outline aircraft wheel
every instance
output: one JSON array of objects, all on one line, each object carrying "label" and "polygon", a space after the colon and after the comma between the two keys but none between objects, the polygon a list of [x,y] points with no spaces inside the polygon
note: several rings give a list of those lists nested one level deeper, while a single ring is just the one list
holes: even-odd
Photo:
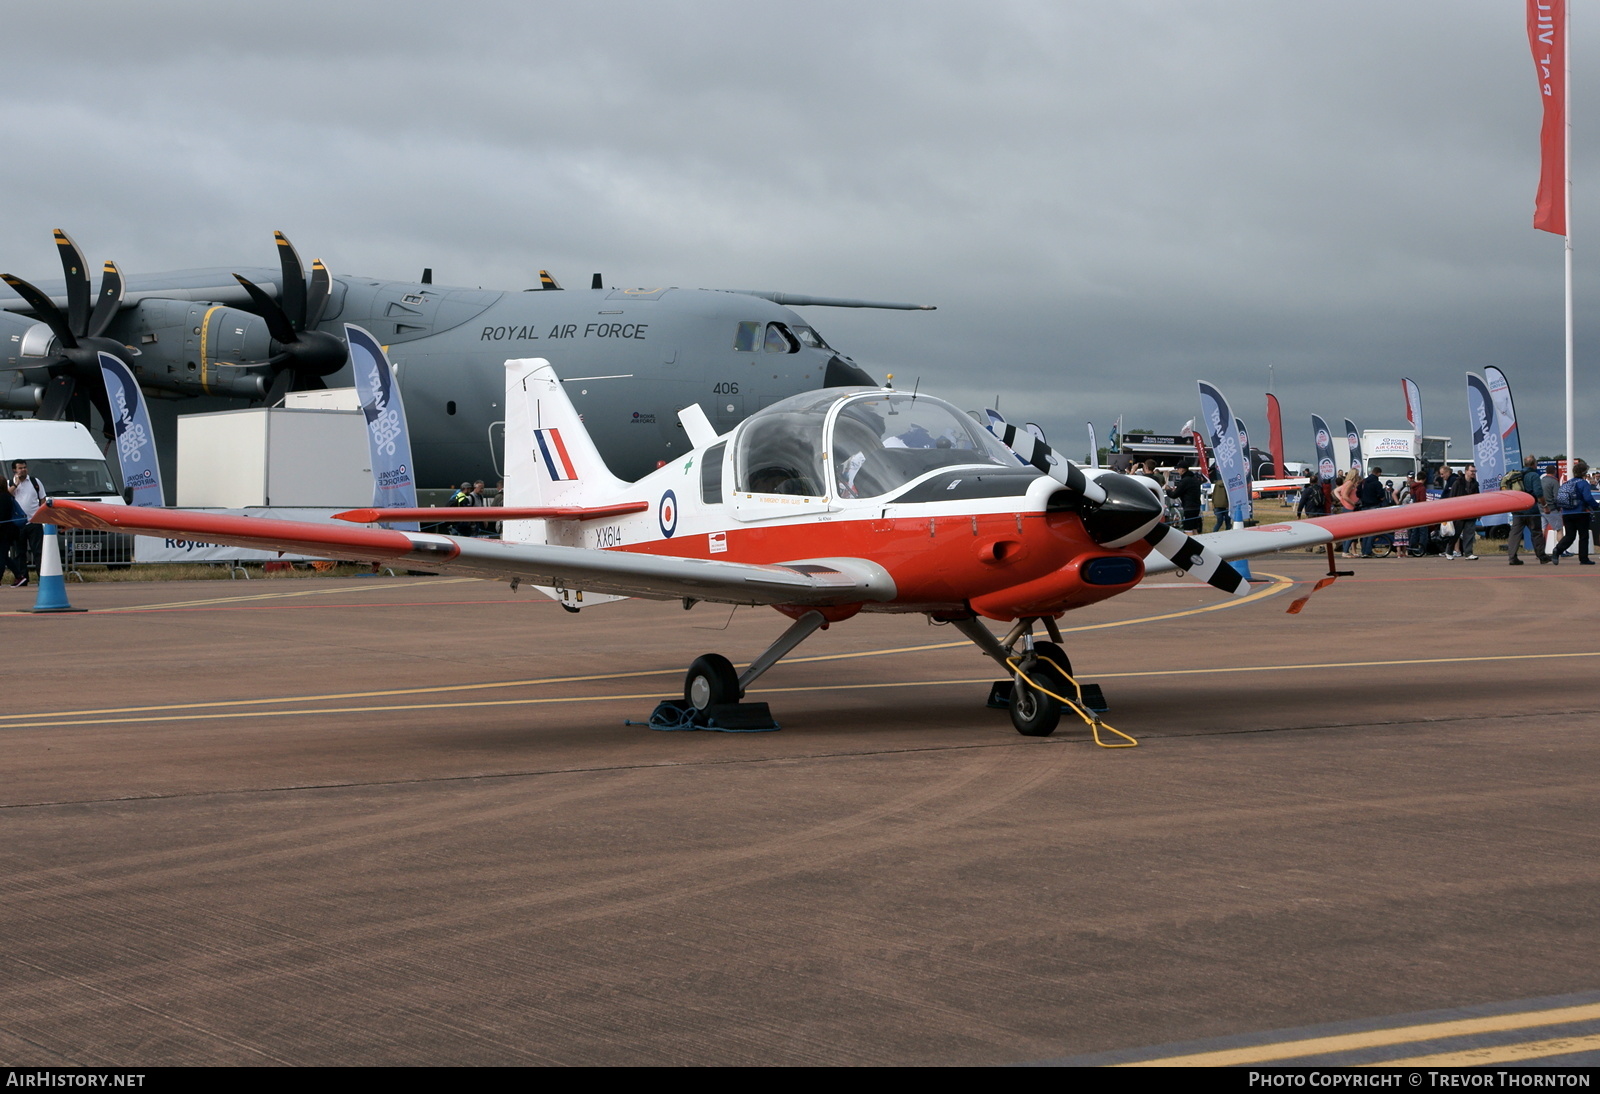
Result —
[{"label": "aircraft wheel", "polygon": [[[1042,737],[1051,735],[1058,726],[1062,710],[1062,703],[1053,697],[1037,690],[1018,677],[1013,686],[1009,712],[1014,727],[1021,735]],[[1040,684],[1060,694],[1069,686],[1061,675],[1052,667],[1039,663],[1029,675]]]},{"label": "aircraft wheel", "polygon": [[684,699],[697,710],[704,710],[713,705],[739,702],[741,695],[737,674],[731,662],[724,656],[712,653],[697,658],[689,668],[684,684]]}]

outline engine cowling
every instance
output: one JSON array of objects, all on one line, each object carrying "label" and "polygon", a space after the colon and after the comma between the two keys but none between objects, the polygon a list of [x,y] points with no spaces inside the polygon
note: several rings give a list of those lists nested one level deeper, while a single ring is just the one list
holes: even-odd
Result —
[{"label": "engine cowling", "polygon": [[168,299],[147,299],[125,310],[107,332],[137,351],[132,358],[133,369],[142,386],[191,395],[208,394],[250,398],[262,398],[271,379],[271,369],[262,363],[277,350],[262,317],[224,305]]}]

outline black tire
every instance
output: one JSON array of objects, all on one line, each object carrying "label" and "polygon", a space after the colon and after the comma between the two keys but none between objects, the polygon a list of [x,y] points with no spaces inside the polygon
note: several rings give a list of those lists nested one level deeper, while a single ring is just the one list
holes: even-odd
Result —
[{"label": "black tire", "polygon": [[686,676],[684,688],[684,700],[698,710],[705,710],[710,706],[738,702],[742,696],[738,681],[738,675],[730,661],[722,655],[713,653],[701,656],[692,663]]},{"label": "black tire", "polygon": [[[1018,733],[1027,736],[1043,737],[1051,735],[1058,726],[1062,710],[1062,703],[1053,697],[1037,690],[1018,677],[1013,686],[1009,709],[1010,719]],[[1067,694],[1063,689],[1070,686],[1053,667],[1040,662],[1029,673],[1033,680],[1059,694]]]},{"label": "black tire", "polygon": [[1383,533],[1373,537],[1372,542],[1373,555],[1377,557],[1387,557],[1394,553],[1394,537],[1392,533]]}]

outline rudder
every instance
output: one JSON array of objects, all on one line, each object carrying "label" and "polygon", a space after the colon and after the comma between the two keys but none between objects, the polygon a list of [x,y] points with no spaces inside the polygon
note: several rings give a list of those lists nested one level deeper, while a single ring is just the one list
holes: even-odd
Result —
[{"label": "rudder", "polygon": [[627,487],[609,471],[550,363],[545,358],[507,360],[506,365],[506,505],[520,507],[596,505],[610,500]]}]

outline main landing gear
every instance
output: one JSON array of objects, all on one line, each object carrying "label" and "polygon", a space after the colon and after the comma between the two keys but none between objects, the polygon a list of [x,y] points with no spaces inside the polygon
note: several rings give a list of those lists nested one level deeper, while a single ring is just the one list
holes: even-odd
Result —
[{"label": "main landing gear", "polygon": [[[1012,679],[994,684],[989,705],[1007,707],[1014,728],[1022,735],[1043,737],[1053,734],[1064,711],[1072,711],[1090,726],[1096,743],[1104,747],[1132,747],[1138,743],[1100,720],[1108,708],[1098,685],[1080,683],[1074,678],[1071,663],[1061,646],[1061,635],[1054,618],[1048,616],[1019,619],[1003,640],[998,638],[975,616],[949,621],[1009,674]],[[1050,640],[1034,641],[1033,628],[1042,621]],[[1101,740],[1101,728],[1124,738],[1125,743],[1112,743]]]},{"label": "main landing gear", "polygon": [[746,704],[741,702],[746,691],[753,682],[817,630],[826,627],[827,621],[821,612],[813,610],[803,614],[740,675],[724,655],[713,653],[702,655],[692,663],[685,678],[683,702],[693,710],[696,718],[712,719],[725,724],[730,720],[745,720],[756,716],[771,720],[765,704]]}]

